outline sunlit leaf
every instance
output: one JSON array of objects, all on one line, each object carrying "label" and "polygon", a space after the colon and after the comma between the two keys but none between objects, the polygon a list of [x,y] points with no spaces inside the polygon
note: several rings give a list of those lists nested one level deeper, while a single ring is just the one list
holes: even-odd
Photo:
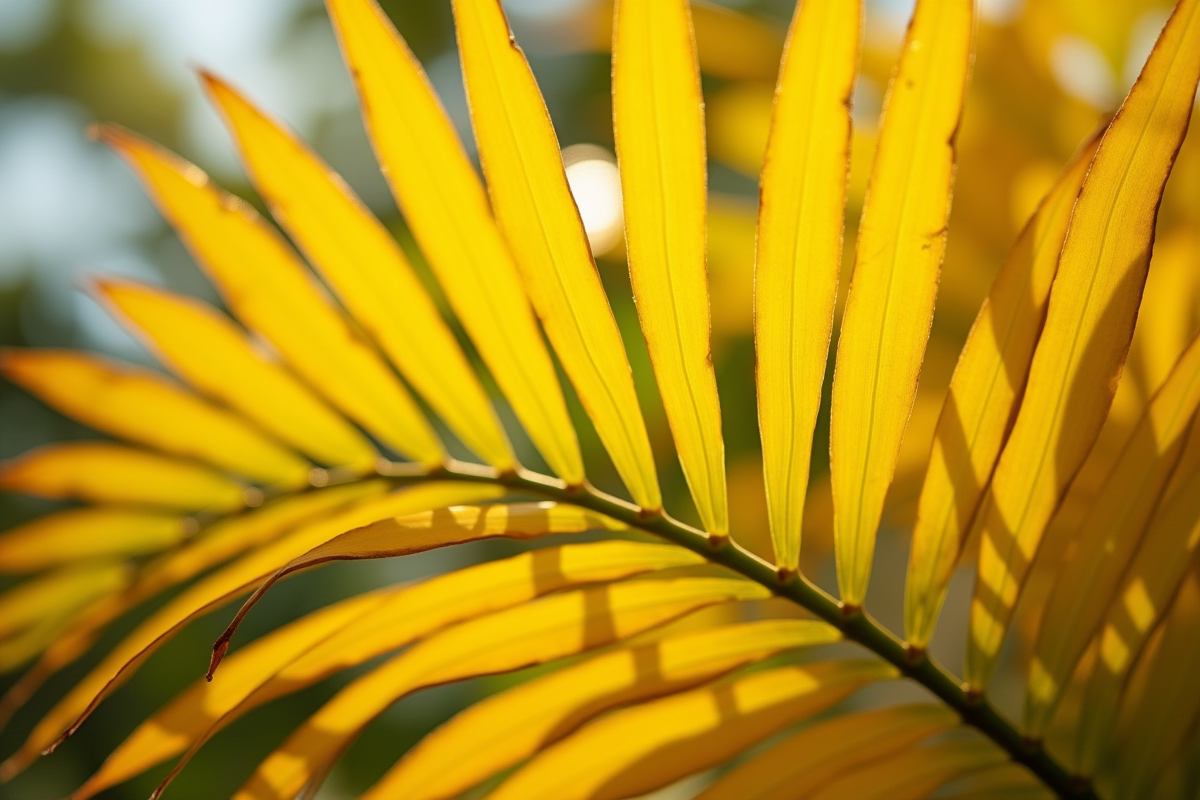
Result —
[{"label": "sunlit leaf", "polygon": [[914,647],[925,648],[931,639],[949,581],[976,510],[1017,410],[1033,352],[1045,317],[1046,304],[1074,203],[1098,143],[1098,137],[1079,151],[1023,229],[977,317],[960,356],[939,418],[918,507],[906,588],[906,638]]},{"label": "sunlit leaf", "polygon": [[5,641],[46,617],[57,619],[68,613],[101,596],[117,590],[128,582],[130,570],[126,564],[112,561],[96,561],[86,564],[68,566],[36,576],[0,594],[0,641]]},{"label": "sunlit leaf", "polygon": [[392,362],[468,447],[497,469],[511,470],[515,464],[506,437],[473,370],[395,240],[336,175],[292,135],[263,114],[227,84],[209,73],[201,74],[206,87],[230,124],[251,175],[277,221],[288,231],[350,311],[382,347]]},{"label": "sunlit leaf", "polygon": [[813,725],[739,765],[721,777],[698,796],[696,800],[719,800],[736,797],[740,800],[787,800],[802,797],[834,779],[909,747],[919,741],[958,726],[961,722],[957,715],[944,707],[932,705],[904,705],[839,717]]},{"label": "sunlit leaf", "polygon": [[66,510],[43,516],[0,534],[0,572],[15,573],[29,572],[89,558],[142,554],[161,550],[178,543],[195,531],[195,523],[177,514],[110,507],[97,507]]},{"label": "sunlit leaf", "polygon": [[[623,710],[593,722],[535,757],[490,795],[488,800],[524,800],[535,797],[553,797],[559,800],[623,798],[638,795],[718,763],[795,722],[825,710],[866,684],[896,676],[893,668],[879,661],[829,661],[807,666],[793,666],[764,671]],[[591,755],[604,752],[603,760]]]},{"label": "sunlit leaf", "polygon": [[109,624],[134,607],[168,588],[183,583],[211,567],[283,534],[300,524],[316,521],[353,502],[382,494],[388,487],[381,481],[370,481],[325,489],[268,503],[263,508],[213,524],[185,546],[149,561],[127,590],[92,605],[59,633],[36,664],[0,699],[0,725],[49,677],[84,654]]},{"label": "sunlit leaf", "polygon": [[783,620],[755,622],[682,634],[650,644],[619,650],[534,680],[474,705],[417,744],[363,799],[402,797],[417,800],[454,797],[482,780],[524,760],[605,710],[684,690],[742,666],[785,650],[836,641],[840,637],[836,630],[820,622]]},{"label": "sunlit leaf", "polygon": [[151,287],[120,281],[100,280],[95,283],[96,293],[138,332],[144,336],[163,363],[196,388],[235,409],[270,434],[327,466],[347,466],[359,470],[372,468],[379,456],[366,438],[278,364],[264,356],[244,332],[216,310],[197,301]]},{"label": "sunlit leaf", "polygon": [[770,527],[778,566],[797,572],[813,435],[824,381],[841,258],[845,192],[850,152],[850,99],[856,75],[861,4],[844,0],[798,2],[782,64],[762,184],[755,273],[755,337],[757,360],[758,409]]},{"label": "sunlit leaf", "polygon": [[1006,754],[990,742],[976,738],[939,742],[910,748],[892,756],[861,765],[848,774],[833,780],[806,796],[806,800],[839,800],[852,797],[858,800],[921,800],[958,775],[994,766],[1007,760]]},{"label": "sunlit leaf", "polygon": [[172,223],[236,316],[252,330],[264,336],[309,383],[337,407],[400,454],[434,466],[445,458],[434,432],[411,397],[379,357],[357,335],[324,294],[287,244],[249,205],[214,186],[200,169],[129,133],[113,127],[103,127],[96,133],[134,167],[166,218]]},{"label": "sunlit leaf", "polygon": [[222,664],[219,681],[199,681],[139,727],[107,760],[102,768],[73,797],[84,798],[139,773],[162,760],[188,749],[191,754],[216,731],[253,707],[398,648],[456,622],[528,601],[538,596],[585,583],[613,580],[644,572],[701,562],[698,556],[675,546],[613,541],[548,548],[454,572],[414,586],[390,588],[334,604],[279,629],[241,649]]},{"label": "sunlit leaf", "polygon": [[558,143],[543,101],[523,53],[511,37],[499,0],[454,0],[454,9],[465,81],[482,162],[497,220],[522,271],[529,296],[561,361],[614,464],[635,502],[649,512],[661,509],[661,499],[653,459],[624,346],[598,276],[584,230],[565,178]]},{"label": "sunlit leaf", "polygon": [[188,587],[131,632],[94,668],[42,718],[17,753],[0,765],[0,777],[9,776],[25,768],[44,749],[55,745],[77,728],[108,694],[129,678],[153,651],[193,619],[217,608],[249,590],[285,563],[343,532],[383,518],[444,506],[448,503],[477,501],[499,497],[503,492],[494,486],[450,483],[429,483],[376,498],[367,498],[338,513],[302,526]]},{"label": "sunlit leaf", "polygon": [[1164,30],[1137,83],[1103,137],[1075,207],[1048,305],[1045,327],[1034,354],[1022,405],[979,512],[980,552],[964,678],[973,688],[984,689],[993,668],[1016,600],[1047,525],[1065,489],[1086,456],[1108,412],[1128,348],[1145,280],[1161,193],[1188,125],[1200,67],[1200,17],[1195,0],[1182,0]]},{"label": "sunlit leaf", "polygon": [[[591,530],[625,530],[625,524],[580,507],[550,502],[503,504],[484,506],[428,506],[436,510],[397,515],[390,519],[380,519],[332,538],[282,564],[248,599],[215,647],[210,676],[222,658],[232,636],[242,619],[276,582],[291,573],[330,561],[385,558],[406,555],[455,544],[499,537],[521,540],[563,533],[575,533]],[[480,489],[492,488],[481,484]]]},{"label": "sunlit leaf", "polygon": [[613,86],[614,128],[626,219],[626,247],[635,302],[679,458],[704,528],[719,537],[728,534],[728,512],[720,406],[712,363],[708,289],[705,262],[706,164],[702,96],[687,0],[617,0],[613,48]]},{"label": "sunlit leaf", "polygon": [[1196,560],[1200,538],[1200,436],[1200,428],[1194,427],[1176,469],[1176,474],[1147,529],[1141,543],[1129,563],[1096,634],[1098,654],[1085,691],[1081,717],[1077,725],[1075,760],[1077,768],[1084,774],[1091,774],[1101,762],[1116,719],[1121,689],[1159,620],[1166,611],[1192,563]]},{"label": "sunlit leaf", "polygon": [[290,798],[314,781],[320,781],[358,732],[395,700],[422,687],[529,666],[618,641],[714,603],[763,598],[768,595],[762,587],[741,579],[709,578],[685,578],[673,580],[641,580],[563,593],[463,623],[428,639],[350,684],[301,725],[278,750],[266,759],[234,799]]},{"label": "sunlit leaf", "polygon": [[205,466],[117,444],[101,442],[76,442],[44,446],[0,465],[0,489],[55,499],[70,499],[104,503],[156,506],[191,511],[232,511],[242,506],[246,498],[246,486]]},{"label": "sunlit leaf", "polygon": [[174,454],[192,457],[270,485],[298,486],[308,483],[310,467],[304,460],[251,427],[245,421],[205,401],[155,373],[80,353],[41,349],[0,351],[0,372],[53,407],[98,430]]},{"label": "sunlit leaf", "polygon": [[365,122],[389,183],[413,233],[474,344],[550,468],[569,485],[583,482],[582,460],[559,383],[512,258],[496,226],[486,194],[450,122],[416,59],[373,0],[326,0],[329,11],[362,101]]},{"label": "sunlit leaf", "polygon": [[954,172],[954,143],[961,113],[971,55],[973,4],[967,0],[921,0],[916,6],[899,65],[891,83],[858,238],[856,260],[844,311],[832,391],[830,446],[838,578],[842,601],[853,606],[862,605],[870,576],[876,530],[910,410],[929,333],[943,253]]},{"label": "sunlit leaf", "polygon": [[1143,692],[1135,693],[1126,688],[1122,718],[1119,726],[1117,755],[1119,776],[1116,797],[1131,800],[1151,796],[1155,780],[1170,757],[1184,742],[1200,714],[1200,692],[1195,692],[1195,676],[1200,673],[1200,647],[1195,646],[1200,639],[1200,560],[1194,560],[1162,623],[1162,633],[1156,647],[1142,659],[1128,686],[1143,686]]},{"label": "sunlit leaf", "polygon": [[1065,685],[1104,614],[1177,463],[1200,404],[1200,337],[1193,341],[1152,401],[1116,462],[1075,537],[1075,555],[1061,569],[1046,604],[1031,665],[1025,712],[1026,729],[1033,737],[1042,735]]}]

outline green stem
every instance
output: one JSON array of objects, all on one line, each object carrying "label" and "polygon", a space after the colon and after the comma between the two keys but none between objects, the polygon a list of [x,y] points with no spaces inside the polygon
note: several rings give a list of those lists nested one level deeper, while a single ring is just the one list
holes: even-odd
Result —
[{"label": "green stem", "polygon": [[501,474],[490,468],[455,461],[433,472],[400,463],[382,471],[396,483],[405,484],[440,478],[473,482],[499,483],[512,489],[587,508],[693,551],[790,600],[837,628],[847,639],[860,644],[897,668],[902,674],[925,687],[959,714],[965,723],[980,731],[1008,754],[1013,761],[1026,767],[1057,795],[1068,800],[1101,800],[1089,782],[1075,778],[1045,750],[1044,744],[1028,740],[983,697],[966,691],[962,683],[924,652],[915,652],[861,609],[847,607],[799,574],[781,575],[774,566],[729,539],[714,537],[661,513],[648,515],[635,505],[586,485],[573,488],[554,478],[529,471]]}]

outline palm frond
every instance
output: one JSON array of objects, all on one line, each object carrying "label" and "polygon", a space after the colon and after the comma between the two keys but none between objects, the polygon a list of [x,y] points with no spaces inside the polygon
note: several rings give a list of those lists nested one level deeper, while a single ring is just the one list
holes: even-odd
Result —
[{"label": "palm frond", "polygon": [[[404,217],[463,331],[464,340],[390,232],[301,140],[212,73],[200,73],[267,207],[298,250],[245,202],[219,189],[196,167],[116,126],[95,132],[129,162],[217,288],[228,310],[133,282],[99,279],[90,289],[180,379],[74,351],[6,350],[2,374],[64,413],[122,442],[58,442],[0,467],[0,489],[77,502],[0,535],[0,573],[25,577],[0,597],[0,671],[34,660],[0,702],[1,724],[56,675],[86,657],[115,623],[153,601],[159,604],[87,666],[0,768],[6,781],[64,742],[161,647],[197,619],[248,596],[214,646],[207,674],[143,721],[71,797],[83,800],[176,758],[154,795],[159,797],[213,736],[263,705],[341,675],[341,686],[261,762],[234,796],[240,800],[312,798],[359,735],[399,699],[430,687],[538,667],[538,675],[477,701],[403,753],[363,798],[630,798],[699,774],[698,798],[1169,798],[1198,788],[1200,630],[1200,342],[1177,307],[1134,331],[1139,311],[1183,304],[1147,279],[1160,202],[1189,121],[1200,71],[1200,0],[1180,0],[1122,109],[1068,161],[1026,224],[976,318],[944,397],[916,399],[937,296],[974,35],[973,5],[965,0],[919,0],[885,105],[831,382],[831,485],[839,599],[800,573],[800,552],[833,321],[855,144],[849,107],[862,37],[861,4],[813,0],[798,2],[777,80],[757,218],[753,329],[771,562],[744,549],[734,516],[712,346],[706,250],[719,251],[723,210],[708,199],[702,75],[762,77],[761,52],[776,53],[778,37],[738,15],[676,0],[619,0],[612,11],[613,108],[632,290],[651,365],[700,528],[668,514],[625,343],[592,256],[543,98],[497,0],[452,0],[484,186],[414,55],[372,0],[327,0],[331,17],[358,89],[369,134]],[[522,552],[335,601],[235,648],[235,634],[284,577],[334,561],[394,558],[498,538]],[[863,610],[886,496],[907,486],[917,502],[902,641]],[[975,534],[980,545],[963,680],[928,654],[952,576]],[[631,499],[593,488],[544,333]],[[1023,724],[1011,723],[988,695],[992,673],[1014,626],[1030,651]],[[845,702],[866,686],[919,684],[927,701],[864,709]],[[1116,394],[1127,357],[1145,369],[1142,405]],[[715,48],[723,24],[741,30],[756,54]],[[929,458],[901,449],[915,407]],[[523,433],[555,475],[526,469]],[[505,430],[502,400],[525,430]],[[480,462],[454,460],[455,438]],[[1022,596],[1036,632],[1020,629]],[[855,657],[820,647],[855,642]],[[753,229],[751,212],[728,214]]]}]

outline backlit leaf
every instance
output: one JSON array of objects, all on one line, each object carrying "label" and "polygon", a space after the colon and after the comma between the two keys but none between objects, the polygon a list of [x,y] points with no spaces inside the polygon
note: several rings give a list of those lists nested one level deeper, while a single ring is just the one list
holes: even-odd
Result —
[{"label": "backlit leaf", "polygon": [[467,502],[497,498],[504,491],[488,485],[433,482],[374,498],[367,498],[332,516],[310,522],[188,587],[131,632],[84,678],[42,718],[16,754],[0,765],[0,777],[9,777],[23,769],[46,748],[54,746],[78,727],[105,697],[131,676],[153,651],[193,619],[217,608],[250,589],[288,561],[335,537],[340,533],[385,517],[411,513],[456,502]]},{"label": "backlit leaf", "polygon": [[739,765],[722,776],[698,796],[696,800],[720,800],[737,797],[741,800],[791,800],[802,797],[832,780],[909,747],[919,741],[958,726],[962,722],[955,713],[939,705],[906,705],[842,716],[813,725]]},{"label": "backlit leaf", "polygon": [[635,302],[680,462],[705,530],[716,535],[728,534],[728,513],[720,407],[711,355],[709,300],[705,261],[705,227],[707,173],[702,95],[687,0],[618,0],[613,48],[613,90],[614,128],[624,204],[627,254]]},{"label": "backlit leaf", "polygon": [[1176,469],[1177,473],[1189,466],[1190,477],[1169,488],[1125,572],[1097,632],[1098,656],[1087,684],[1076,736],[1076,767],[1084,774],[1092,774],[1101,762],[1116,719],[1121,690],[1136,660],[1184,579],[1190,564],[1196,560],[1200,538],[1200,471],[1194,470],[1200,454],[1200,428],[1195,428]]},{"label": "backlit leaf", "polygon": [[[409,513],[375,521],[332,538],[283,564],[251,595],[216,645],[210,675],[222,658],[232,636],[242,619],[276,582],[291,573],[330,561],[385,558],[406,555],[455,544],[492,538],[530,539],[552,534],[577,533],[589,530],[625,530],[625,524],[578,506],[548,502],[499,504],[487,506],[430,506],[436,510]],[[493,488],[480,484],[481,489]]]},{"label": "backlit leaf", "polygon": [[164,549],[181,541],[188,535],[195,532],[195,523],[177,514],[110,507],[91,507],[65,510],[43,516],[0,534],[0,573],[30,572],[79,560],[110,556],[139,555]]},{"label": "backlit leaf", "polygon": [[981,308],[962,351],[940,414],[919,501],[906,587],[905,637],[913,646],[923,648],[929,645],[952,573],[977,508],[1018,408],[1033,351],[1044,321],[1046,305],[1074,203],[1100,139],[1095,139],[1078,152],[1022,231]]},{"label": "backlit leaf", "polygon": [[347,415],[401,454],[428,465],[439,465],[445,457],[435,434],[409,394],[380,358],[356,334],[318,286],[289,246],[248,204],[218,189],[200,169],[129,133],[113,127],[103,127],[96,134],[123,156],[136,170],[165,217],[171,222],[236,316],[252,330],[264,336],[308,382]]},{"label": "backlit leaf", "polygon": [[1192,342],[1150,404],[1108,476],[1075,537],[1075,555],[1059,571],[1046,604],[1031,665],[1025,710],[1026,731],[1040,738],[1066,684],[1103,616],[1177,463],[1200,404],[1200,337]]},{"label": "backlit leaf", "polygon": [[242,515],[217,522],[184,546],[149,561],[127,590],[92,605],[62,630],[48,646],[36,665],[11,687],[0,702],[0,726],[48,678],[83,655],[110,623],[142,602],[168,588],[183,583],[211,567],[283,534],[303,523],[313,522],[353,502],[382,494],[388,486],[381,481],[368,481],[314,491],[303,495],[282,498]]},{"label": "backlit leaf", "polygon": [[0,594],[0,641],[6,641],[21,631],[35,624],[44,617],[57,618],[103,595],[117,590],[128,582],[130,570],[126,564],[112,561],[101,561],[78,565],[71,565],[36,576]]},{"label": "backlit leaf", "polygon": [[582,457],[557,378],[508,247],[497,228],[482,184],[418,62],[373,0],[327,0],[327,5],[363,104],[364,119],[385,175],[413,233],[471,339],[550,469],[571,486],[583,481]]},{"label": "backlit leaf", "polygon": [[547,548],[453,572],[417,585],[391,588],[334,604],[278,629],[234,653],[222,665],[219,680],[198,682],[141,725],[106,761],[102,769],[72,796],[82,799],[141,772],[160,761],[188,749],[190,755],[215,732],[253,707],[403,646],[456,622],[528,601],[543,594],[586,583],[613,580],[648,571],[698,563],[701,558],[676,546],[614,541]]},{"label": "backlit leaf", "polygon": [[686,578],[674,580],[647,580],[619,583],[555,595],[460,624],[422,642],[347,686],[295,731],[282,746],[266,759],[234,798],[240,800],[293,797],[311,783],[321,781],[332,764],[367,723],[401,697],[417,689],[479,675],[508,671],[581,652],[626,638],[706,606],[736,600],[760,599],[768,595],[764,588],[741,579],[709,578]]},{"label": "backlit leaf", "polygon": [[754,290],[758,409],[770,526],[778,566],[797,572],[814,427],[821,400],[840,268],[851,128],[849,104],[857,69],[861,4],[844,0],[806,0],[797,4],[779,77],[765,167],[762,174]]},{"label": "backlit leaf", "polygon": [[1134,675],[1127,686],[1144,686],[1144,691],[1134,694],[1127,687],[1116,753],[1118,762],[1118,784],[1116,797],[1131,800],[1153,796],[1150,792],[1164,765],[1186,739],[1200,714],[1200,692],[1195,691],[1195,679],[1200,670],[1200,595],[1200,559],[1193,559],[1191,566],[1163,621],[1161,638],[1154,649],[1138,665],[1139,675]]},{"label": "backlit leaf", "polygon": [[523,800],[552,796],[558,800],[606,800],[639,795],[721,762],[795,722],[833,706],[864,685],[896,676],[894,669],[881,661],[828,661],[812,665],[783,667],[753,674],[619,711],[589,724],[531,760],[490,795],[488,800]]},{"label": "backlit leaf", "polygon": [[1046,323],[1031,363],[1024,399],[976,521],[982,536],[964,678],[977,690],[986,687],[1015,603],[1050,518],[1104,423],[1128,349],[1145,280],[1161,193],[1188,125],[1200,67],[1200,2],[1181,0],[1131,92],[1102,139],[1077,202],[1048,304]]},{"label": "backlit leaf", "polygon": [[589,719],[609,709],[684,690],[740,667],[788,649],[838,641],[837,630],[823,623],[804,620],[767,620],[677,635],[649,644],[618,650],[534,680],[475,704],[423,739],[365,796],[364,800],[404,797],[413,800],[452,798],[486,778],[535,755],[541,748],[563,737]]},{"label": "backlit leaf", "polygon": [[95,283],[96,293],[149,342],[150,347],[171,370],[203,392],[237,410],[267,432],[327,466],[348,466],[357,470],[372,469],[379,455],[361,433],[314,395],[279,364],[267,359],[240,328],[213,308],[195,300],[147,286],[120,281],[100,280]]},{"label": "backlit leaf", "polygon": [[549,115],[523,53],[511,37],[499,0],[455,0],[454,9],[464,76],[481,159],[498,223],[518,261],[530,298],[561,361],[614,464],[636,504],[650,512],[662,508],[653,459],[624,346],[595,267],[581,221],[569,189]]},{"label": "backlit leaf", "polygon": [[45,446],[0,465],[0,489],[54,499],[71,499],[102,503],[145,505],[192,511],[232,511],[242,506],[246,496],[245,486],[205,466],[117,444],[102,442],[73,442]]},{"label": "backlit leaf", "polygon": [[205,401],[154,372],[75,352],[43,349],[0,351],[0,373],[63,413],[101,431],[182,456],[193,457],[268,485],[299,486],[308,483],[310,466],[292,452],[255,430],[241,419]]},{"label": "backlit leaf", "polygon": [[804,796],[808,800],[842,800],[853,797],[857,800],[922,800],[952,779],[968,772],[995,766],[1007,761],[1007,755],[993,743],[977,738],[946,741],[910,748],[892,756],[859,766],[849,774],[829,782],[816,791]]},{"label": "backlit leaf", "polygon": [[864,601],[870,575],[876,531],[917,387],[917,379],[928,338],[944,248],[954,170],[954,148],[970,66],[973,25],[973,3],[968,0],[919,0],[907,35],[899,66],[891,82],[858,238],[856,259],[843,317],[832,391],[830,460],[833,491],[838,582],[843,602],[856,607]]},{"label": "backlit leaf", "polygon": [[400,371],[460,438],[486,462],[503,471],[515,468],[512,453],[488,398],[453,336],[394,239],[341,180],[303,144],[214,75],[202,73],[204,84],[225,116],[241,150],[246,166],[277,221],[285,228],[357,320],[365,327]]}]

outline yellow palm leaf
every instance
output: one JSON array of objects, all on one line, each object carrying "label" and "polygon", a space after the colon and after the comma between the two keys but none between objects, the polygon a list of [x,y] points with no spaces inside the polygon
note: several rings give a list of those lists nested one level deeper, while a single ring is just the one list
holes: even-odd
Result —
[{"label": "yellow palm leaf", "polygon": [[981,541],[977,584],[972,606],[965,679],[978,690],[986,686],[1020,590],[1050,518],[1104,423],[1128,348],[1144,283],[1161,193],[1188,124],[1195,87],[1200,76],[1200,2],[1182,0],[1164,30],[1139,79],[1101,141],[1075,207],[1048,306],[1045,327],[1034,354],[1022,405],[977,517]]},{"label": "yellow palm leaf", "polygon": [[269,485],[295,487],[308,483],[310,467],[303,459],[237,417],[205,401],[153,372],[79,353],[49,350],[26,351],[8,350],[0,354],[0,373],[67,415],[101,431],[171,453],[194,458]]},{"label": "yellow palm leaf", "polygon": [[824,381],[841,258],[846,183],[850,153],[850,98],[856,75],[861,4],[842,0],[798,2],[780,74],[762,183],[755,270],[755,339],[757,358],[758,409],[770,526],[777,564],[786,571],[797,572],[813,435]]},{"label": "yellow palm leaf", "polygon": [[[1194,560],[1162,623],[1160,638],[1155,648],[1142,658],[1125,692],[1122,719],[1119,726],[1117,757],[1119,778],[1115,797],[1131,800],[1138,798],[1164,795],[1150,794],[1155,780],[1172,755],[1183,745],[1200,712],[1200,693],[1195,691],[1195,676],[1200,673],[1200,649],[1195,645],[1200,639],[1200,560]],[[1130,690],[1136,686],[1143,688],[1138,694]]]},{"label": "yellow palm leaf", "polygon": [[1158,622],[1169,606],[1196,555],[1200,541],[1200,472],[1195,469],[1200,448],[1200,435],[1193,435],[1176,469],[1178,474],[1190,462],[1190,475],[1168,490],[1129,564],[1096,632],[1097,659],[1088,680],[1076,737],[1076,765],[1084,775],[1093,773],[1104,756],[1117,715],[1121,689]]},{"label": "yellow palm leaf", "polygon": [[[553,797],[559,800],[605,800],[641,794],[718,763],[787,726],[829,708],[866,684],[895,676],[892,668],[877,661],[830,661],[808,666],[793,666],[764,671],[620,711],[593,722],[531,760],[490,795],[488,800],[522,800],[535,797]],[[593,753],[605,753],[604,759],[591,758]]]},{"label": "yellow palm leaf", "polygon": [[147,286],[124,282],[101,280],[95,283],[96,293],[116,310],[135,332],[141,334],[166,365],[199,390],[237,410],[262,429],[318,461],[330,466],[346,466],[359,471],[372,469],[380,455],[362,435],[280,365],[265,357],[241,329],[214,309],[202,303]]},{"label": "yellow palm leaf", "polygon": [[211,676],[222,658],[236,629],[249,611],[277,581],[294,572],[331,561],[384,558],[405,555],[465,542],[500,537],[520,540],[537,538],[552,534],[577,533],[589,530],[625,530],[625,524],[583,508],[550,502],[500,504],[485,506],[428,506],[437,510],[413,513],[375,521],[332,538],[283,564],[251,595],[215,646],[213,660],[209,672]]},{"label": "yellow palm leaf", "polygon": [[[625,542],[602,542],[550,548],[453,572],[418,585],[390,588],[334,604],[277,630],[237,651],[222,666],[219,680],[197,682],[143,724],[106,761],[102,769],[72,796],[80,800],[129,778],[186,749],[191,755],[217,730],[254,707],[406,645],[451,624],[528,601],[544,594],[588,583],[614,580],[645,572],[698,563],[700,558],[679,547]],[[187,759],[171,771],[176,775]]]},{"label": "yellow palm leaf", "polygon": [[841,327],[832,393],[830,454],[838,580],[842,602],[855,607],[863,604],[870,576],[876,530],[916,390],[918,375],[929,333],[944,247],[954,171],[954,147],[970,65],[973,13],[969,0],[922,0],[917,3],[899,67],[891,83],[858,238],[856,260]]},{"label": "yellow palm leaf", "polygon": [[625,211],[628,261],[635,302],[683,471],[705,529],[718,537],[728,534],[728,513],[720,407],[711,355],[709,300],[705,262],[706,169],[703,106],[690,17],[686,0],[624,0],[617,2],[613,49],[613,89],[614,127]]},{"label": "yellow palm leaf", "polygon": [[29,572],[88,558],[141,554],[161,550],[178,543],[195,531],[194,524],[177,514],[108,507],[96,507],[67,510],[41,517],[0,535],[0,573]]},{"label": "yellow palm leaf", "polygon": [[0,641],[5,641],[21,631],[34,625],[43,617],[58,617],[65,612],[69,612],[103,595],[117,590],[127,583],[131,573],[128,566],[117,561],[97,561],[80,565],[73,565],[44,573],[24,582],[0,595]]},{"label": "yellow palm leaf", "polygon": [[191,511],[209,510],[219,512],[233,511],[243,506],[246,499],[246,486],[205,466],[117,444],[98,442],[77,442],[45,446],[0,465],[0,489],[54,499],[71,499],[102,503],[145,505]]},{"label": "yellow palm leaf", "polygon": [[966,739],[941,742],[910,748],[898,754],[861,766],[848,775],[832,781],[811,794],[805,795],[805,800],[835,800],[852,797],[858,800],[922,800],[954,778],[966,773],[991,767],[1006,761],[1006,755],[992,743],[977,739]]},{"label": "yellow palm leaf", "polygon": [[698,796],[696,800],[718,800],[737,797],[741,800],[788,800],[801,797],[847,773],[909,747],[919,741],[958,726],[961,722],[957,715],[942,707],[931,705],[905,705],[843,716],[811,726],[745,762],[721,777]]},{"label": "yellow palm leaf", "polygon": [[268,503],[260,509],[215,523],[186,546],[167,553],[147,563],[126,591],[95,604],[65,627],[47,647],[35,666],[5,694],[0,703],[0,724],[48,678],[83,655],[110,623],[134,607],[168,588],[185,582],[209,568],[281,535],[302,524],[320,519],[351,503],[385,493],[387,486],[381,482],[374,481],[329,488]]},{"label": "yellow palm leaf", "polygon": [[1074,557],[1061,569],[1046,604],[1031,665],[1025,712],[1027,730],[1033,737],[1042,735],[1061,693],[1108,606],[1110,600],[1173,473],[1200,404],[1200,337],[1192,342],[1150,404],[1119,457],[1076,534]]},{"label": "yellow palm leaf", "polygon": [[706,606],[735,600],[760,599],[768,594],[761,587],[741,579],[711,578],[685,578],[674,580],[642,580],[568,592],[468,621],[434,636],[347,686],[299,728],[260,767],[235,796],[235,800],[291,799],[315,778],[323,778],[329,767],[366,724],[399,698],[422,687],[534,665],[624,639]]},{"label": "yellow palm leaf", "polygon": [[613,708],[684,690],[737,668],[786,650],[838,641],[837,630],[816,621],[769,620],[682,634],[648,644],[615,651],[532,681],[474,705],[425,738],[364,796],[364,800],[404,797],[413,800],[437,800],[455,797],[479,782],[530,757],[596,715]]},{"label": "yellow palm leaf", "polygon": [[486,462],[502,471],[514,469],[514,461],[506,438],[483,389],[449,329],[394,239],[338,177],[296,138],[266,116],[225,83],[209,73],[201,73],[206,88],[224,114],[241,149],[245,163],[272,212],[354,316],[362,324],[406,378],[461,439]]},{"label": "yellow palm leaf", "polygon": [[462,324],[549,467],[570,486],[583,482],[582,459],[557,377],[508,248],[496,226],[484,189],[421,67],[373,0],[326,0],[329,11],[363,103],[365,123],[398,204]]},{"label": "yellow palm leaf", "polygon": [[636,503],[647,512],[657,512],[662,505],[654,463],[623,343],[597,273],[580,218],[569,190],[550,119],[524,55],[513,41],[498,0],[455,0],[454,5],[464,76],[481,158],[497,220],[521,269],[530,298],[560,359],[615,466]]},{"label": "yellow palm leaf", "polygon": [[17,753],[0,765],[0,774],[12,774],[24,768],[46,748],[53,748],[78,727],[103,699],[129,677],[159,645],[193,619],[226,603],[248,590],[283,564],[342,532],[382,518],[452,503],[495,498],[503,493],[492,486],[448,483],[431,483],[376,498],[367,498],[330,517],[302,525],[273,542],[192,585],[173,599],[130,633],[84,678],[42,718]]},{"label": "yellow palm leaf", "polygon": [[372,349],[362,341],[333,306],[286,243],[247,204],[213,186],[201,170],[124,131],[105,126],[96,134],[123,156],[138,173],[166,218],[171,222],[235,314],[252,330],[264,336],[308,382],[341,410],[402,455],[429,465],[439,465],[445,457],[435,434],[409,394]]},{"label": "yellow palm leaf", "polygon": [[932,636],[948,584],[974,515],[1008,433],[1023,390],[1031,357],[1044,321],[1046,305],[1072,209],[1099,141],[1098,137],[1079,151],[1025,226],[977,316],[957,364],[939,419],[919,501],[906,587],[905,635],[913,647],[926,648]]}]

